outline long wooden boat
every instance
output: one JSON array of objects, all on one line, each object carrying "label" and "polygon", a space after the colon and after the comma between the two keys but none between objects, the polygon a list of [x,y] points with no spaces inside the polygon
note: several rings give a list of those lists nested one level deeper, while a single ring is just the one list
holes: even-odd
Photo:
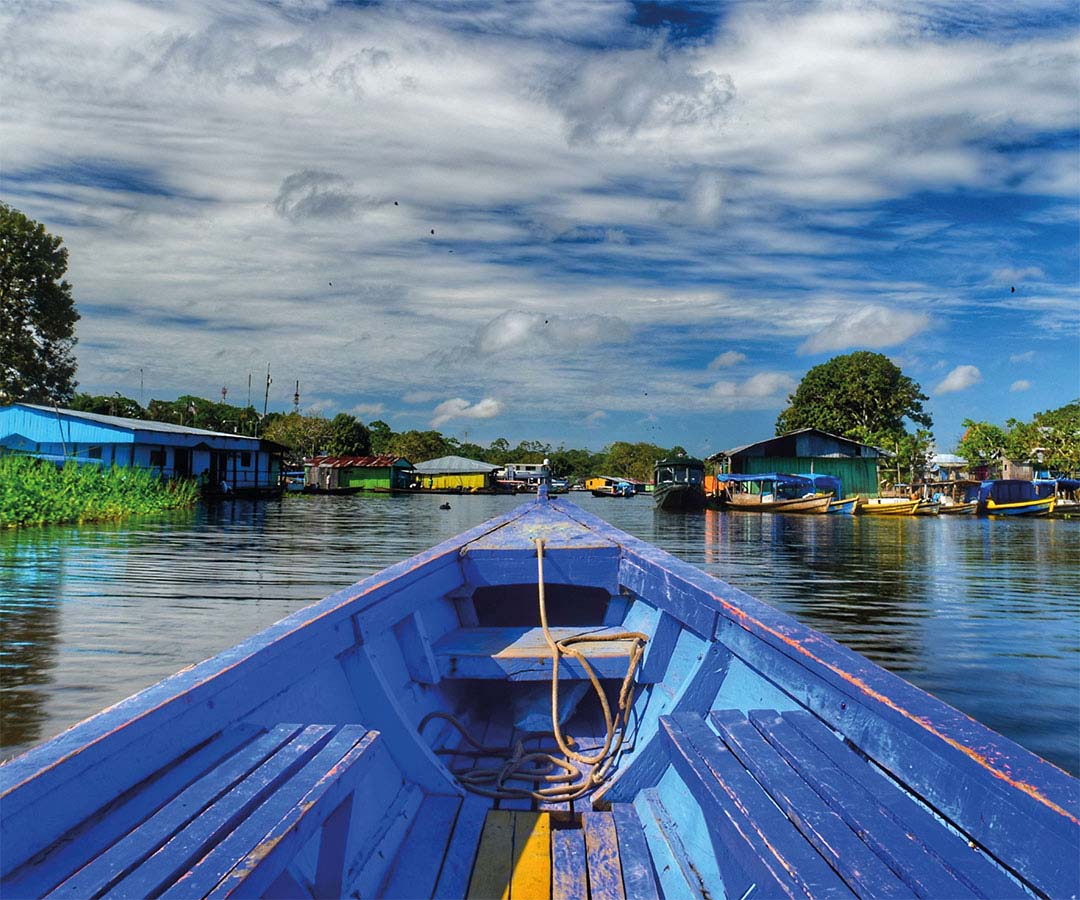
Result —
[{"label": "long wooden boat", "polygon": [[720,499],[720,507],[761,512],[773,512],[823,514],[830,511],[831,496],[816,496],[787,499],[766,499],[768,495],[738,492],[733,492]]},{"label": "long wooden boat", "polygon": [[939,515],[941,508],[941,502],[925,499],[920,499],[915,510],[915,515],[922,516],[928,516]]},{"label": "long wooden boat", "polygon": [[139,693],[0,767],[0,893],[4,897],[593,897],[665,898],[898,896],[1075,897],[1080,891],[1080,784],[1066,773],[794,619],[560,499],[540,497],[300,611],[237,646]]},{"label": "long wooden boat", "polygon": [[914,515],[921,501],[902,498],[870,498],[861,500],[856,510],[857,515],[878,515],[903,516]]},{"label": "long wooden boat", "polygon": [[945,515],[968,515],[976,513],[977,501],[972,501],[966,502],[941,503],[939,513]]},{"label": "long wooden boat", "polygon": [[[814,476],[777,473],[766,474],[717,476],[718,492],[715,499],[718,507],[760,512],[782,512],[816,514],[828,513],[834,493],[830,491],[816,491]],[[839,486],[839,479],[823,476],[831,483]]]},{"label": "long wooden boat", "polygon": [[707,503],[704,487],[704,464],[701,460],[682,456],[655,461],[654,466],[654,484],[653,497],[656,508],[669,511],[690,511],[703,509]]}]

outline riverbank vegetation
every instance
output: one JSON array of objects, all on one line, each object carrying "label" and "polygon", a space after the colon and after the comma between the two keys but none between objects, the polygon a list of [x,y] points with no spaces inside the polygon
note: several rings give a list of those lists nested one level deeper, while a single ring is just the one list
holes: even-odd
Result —
[{"label": "riverbank vegetation", "polygon": [[134,514],[149,513],[193,506],[199,498],[197,485],[192,480],[164,481],[149,470],[116,467],[105,469],[91,465],[80,465],[70,462],[60,467],[52,463],[15,455],[0,456],[0,527],[93,521],[119,518]]}]

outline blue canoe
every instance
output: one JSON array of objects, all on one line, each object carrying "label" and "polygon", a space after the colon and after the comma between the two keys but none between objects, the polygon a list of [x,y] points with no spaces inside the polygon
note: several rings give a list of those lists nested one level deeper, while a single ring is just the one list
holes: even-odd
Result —
[{"label": "blue canoe", "polygon": [[[1080,889],[1080,785],[1066,773],[791,618],[560,499],[541,497],[298,612],[238,646],[139,693],[0,767],[2,897],[429,897],[712,898],[777,897],[1076,897]],[[552,706],[557,709],[563,748],[552,736]]]}]

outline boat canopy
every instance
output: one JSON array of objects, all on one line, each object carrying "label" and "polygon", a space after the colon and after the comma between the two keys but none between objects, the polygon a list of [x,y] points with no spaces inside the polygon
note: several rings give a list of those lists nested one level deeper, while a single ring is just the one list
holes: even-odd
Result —
[{"label": "boat canopy", "polygon": [[768,473],[748,475],[735,474],[717,475],[718,483],[734,483],[744,485],[747,492],[754,493],[774,493],[777,497],[790,499],[799,498],[810,494],[832,492],[833,496],[838,499],[842,496],[842,484],[840,479],[834,476],[809,474]]},{"label": "boat canopy", "polygon": [[[992,499],[997,503],[1016,503],[1041,499],[1037,485],[1032,481],[1017,479],[999,479],[981,482],[978,498],[981,503]],[[1041,496],[1049,496],[1048,493]]]},{"label": "boat canopy", "polygon": [[699,459],[681,456],[657,460],[654,465],[655,479],[656,484],[686,483],[693,484],[702,484],[704,477],[704,462]]}]

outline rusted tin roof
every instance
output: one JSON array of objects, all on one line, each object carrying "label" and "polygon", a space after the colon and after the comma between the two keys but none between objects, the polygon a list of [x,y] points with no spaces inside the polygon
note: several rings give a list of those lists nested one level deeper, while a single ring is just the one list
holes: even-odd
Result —
[{"label": "rusted tin roof", "polygon": [[402,457],[384,454],[375,456],[320,456],[305,458],[304,465],[312,467],[339,468],[387,468],[403,461],[407,466],[411,467],[407,460]]}]

